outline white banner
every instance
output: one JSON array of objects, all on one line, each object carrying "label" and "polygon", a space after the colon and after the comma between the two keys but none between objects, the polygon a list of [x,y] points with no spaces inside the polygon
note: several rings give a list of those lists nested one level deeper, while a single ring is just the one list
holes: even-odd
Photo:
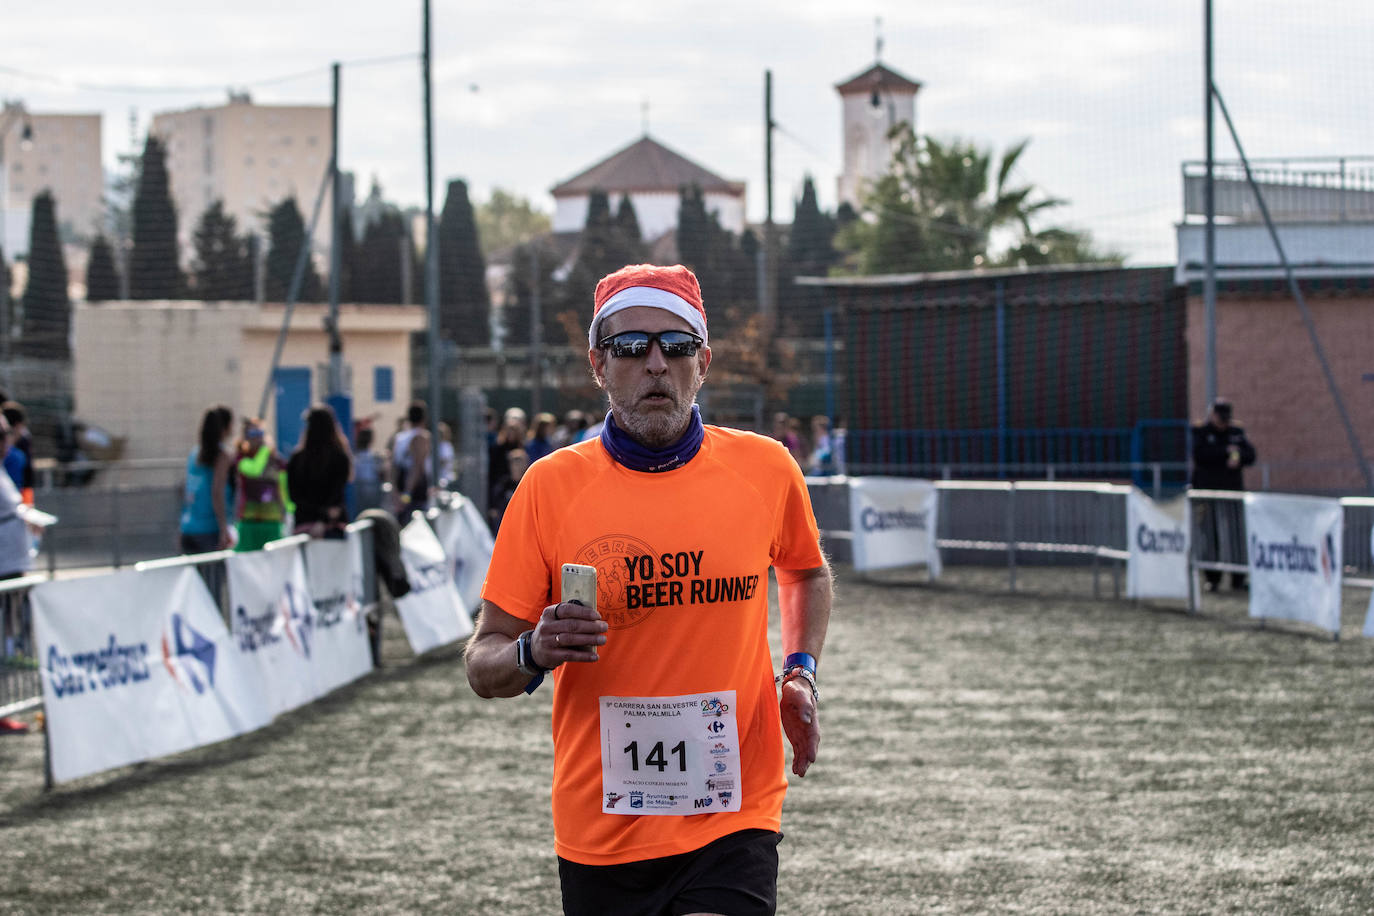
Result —
[{"label": "white banner", "polygon": [[475,614],[480,604],[480,594],[494,548],[494,540],[487,525],[471,500],[461,497],[458,503],[439,513],[434,524],[436,533],[450,564],[450,575],[468,613]]},{"label": "white banner", "polygon": [[416,514],[402,530],[400,536],[401,553],[411,591],[395,602],[411,648],[417,655],[456,641],[474,632],[472,621],[452,580],[450,563],[434,531],[423,517]]},{"label": "white banner", "polygon": [[318,648],[315,644],[315,615],[307,584],[301,551],[297,547],[235,554],[226,560],[235,651],[241,655],[247,666],[255,668],[273,715],[294,709],[322,695],[316,684],[312,655]]},{"label": "white banner", "polygon": [[[1366,637],[1374,638],[1374,593],[1372,591],[1362,635]],[[1374,527],[1371,527],[1370,537],[1371,547],[1371,555],[1374,555]]]},{"label": "white banner", "polygon": [[356,532],[350,532],[347,540],[320,539],[307,542],[303,547],[309,590],[314,610],[313,641],[310,661],[313,668],[316,686],[322,695],[371,671],[373,667],[365,617],[361,540]]},{"label": "white banner", "polygon": [[1250,583],[1250,617],[1279,618],[1310,623],[1334,633],[1339,633],[1341,618],[1342,563],[1340,553],[1343,522],[1342,508],[1338,499],[1287,495],[1247,494],[1244,501]]},{"label": "white banner", "polygon": [[936,544],[938,513],[938,492],[933,482],[913,479],[884,477],[849,478],[850,525],[853,541],[853,565],[856,570],[871,570],[927,563],[932,577],[940,575],[940,555]]},{"label": "white banner", "polygon": [[1156,501],[1137,488],[1132,487],[1127,498],[1127,540],[1129,552],[1126,593],[1128,598],[1172,598],[1187,599],[1189,595],[1189,568],[1190,528],[1189,505],[1186,496],[1167,501]]},{"label": "white banner", "polygon": [[216,742],[264,726],[272,718],[257,680],[245,669],[212,597],[194,568],[137,571],[43,583],[31,591],[35,632],[42,663],[44,700],[54,779],[63,782],[108,769]]}]

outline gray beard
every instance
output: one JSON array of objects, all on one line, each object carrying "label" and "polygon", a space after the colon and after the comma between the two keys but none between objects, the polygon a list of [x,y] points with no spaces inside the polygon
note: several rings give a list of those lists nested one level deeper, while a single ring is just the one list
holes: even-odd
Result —
[{"label": "gray beard", "polygon": [[640,444],[652,449],[662,449],[678,441],[686,430],[691,418],[691,412],[695,398],[669,412],[653,411],[645,413],[635,413],[612,400],[610,405],[617,425],[623,431]]}]

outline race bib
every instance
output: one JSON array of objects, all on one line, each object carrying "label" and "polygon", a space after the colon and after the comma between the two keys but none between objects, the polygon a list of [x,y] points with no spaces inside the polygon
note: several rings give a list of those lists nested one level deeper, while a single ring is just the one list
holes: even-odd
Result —
[{"label": "race bib", "polygon": [[714,693],[664,697],[600,697],[600,718],[604,813],[628,815],[687,815],[740,810],[740,759],[734,690]]}]

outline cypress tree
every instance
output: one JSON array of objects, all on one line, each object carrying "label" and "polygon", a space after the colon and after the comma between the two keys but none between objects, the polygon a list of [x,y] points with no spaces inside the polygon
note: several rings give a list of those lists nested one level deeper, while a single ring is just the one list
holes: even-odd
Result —
[{"label": "cypress tree", "polygon": [[710,232],[711,228],[701,189],[695,185],[681,187],[678,219],[677,244],[680,260],[698,275],[699,280],[709,266]]},{"label": "cypress tree", "polygon": [[648,255],[635,209],[628,195],[622,195],[615,215],[616,243],[616,260],[620,261],[621,266],[645,262]]},{"label": "cypress tree", "polygon": [[[303,218],[293,197],[289,197],[274,207],[269,214],[269,242],[266,263],[265,295],[267,300],[273,302],[286,302],[296,265],[302,246],[308,244]],[[318,302],[322,300],[321,283],[311,261],[308,257],[305,273],[297,299],[300,302]]]},{"label": "cypress tree", "polygon": [[96,302],[120,299],[120,284],[111,246],[103,234],[99,234],[93,242],[87,267],[86,286],[87,291],[86,298],[88,302]]},{"label": "cypress tree", "polygon": [[[14,326],[14,319],[15,315],[10,292],[12,277],[9,265],[4,256],[3,245],[0,245],[0,333],[10,334]],[[0,350],[3,350],[3,344],[0,344]]]},{"label": "cypress tree", "polygon": [[249,259],[247,239],[238,234],[236,219],[225,212],[222,201],[217,200],[203,213],[194,235],[195,255],[193,297],[205,301],[245,301],[253,298],[253,264]]},{"label": "cypress tree", "polygon": [[454,179],[449,184],[438,227],[440,332],[443,337],[456,343],[478,346],[490,346],[490,297],[485,278],[486,266],[480,247],[473,209],[469,199],[466,182]]},{"label": "cypress tree", "polygon": [[67,289],[68,276],[58,235],[55,207],[51,193],[45,189],[33,198],[28,265],[28,279],[23,298],[24,309],[22,331],[23,352],[32,356],[64,357],[69,355],[70,305]]},{"label": "cypress tree", "polygon": [[133,204],[132,225],[132,248],[129,267],[129,291],[131,299],[175,299],[181,294],[183,284],[178,260],[177,217],[170,195],[165,148],[155,136],[148,134],[142,157],[139,181]]},{"label": "cypress tree", "polygon": [[579,238],[577,258],[558,292],[557,300],[553,311],[580,310],[592,299],[595,287],[601,278],[625,265],[621,248],[618,244],[618,232],[606,193],[599,189],[593,189],[589,196],[587,219]]},{"label": "cypress tree", "polygon": [[808,174],[804,180],[802,196],[795,204],[794,217],[789,238],[787,257],[791,268],[797,275],[823,276],[835,259],[833,240],[834,224],[819,208],[812,179]]},{"label": "cypress tree", "polygon": [[403,264],[402,246],[408,235],[403,216],[395,207],[387,206],[378,216],[367,223],[362,240],[357,247],[351,278],[355,302],[377,304],[401,304],[403,299],[402,269],[412,270],[411,264]]},{"label": "cypress tree", "polygon": [[[502,312],[503,342],[505,346],[528,346],[533,342],[531,329],[534,263],[535,254],[538,250],[541,308],[541,339],[545,345],[559,345],[566,341],[558,317],[559,313],[574,307],[567,296],[562,296],[553,275],[558,263],[555,254],[537,247],[539,243],[535,241],[517,246],[512,252],[511,268],[507,278],[506,304]],[[584,314],[590,299],[588,295],[582,304]]]},{"label": "cypress tree", "polygon": [[607,194],[599,189],[593,189],[589,196],[587,217],[579,242],[579,253],[575,271],[579,271],[589,279],[593,285],[608,273],[625,266],[625,262],[620,260],[621,255],[616,222],[611,213]]},{"label": "cypress tree", "polygon": [[783,266],[779,307],[785,330],[789,333],[814,338],[823,334],[824,292],[816,287],[799,287],[792,282],[796,276],[826,276],[836,257],[833,241],[834,223],[818,206],[815,190],[811,177],[807,175],[804,180],[802,196],[794,205],[794,216]]},{"label": "cypress tree", "polygon": [[341,302],[357,302],[353,282],[353,275],[357,257],[357,241],[354,229],[351,205],[345,205],[340,215],[340,251],[338,262],[340,269],[339,295]]}]

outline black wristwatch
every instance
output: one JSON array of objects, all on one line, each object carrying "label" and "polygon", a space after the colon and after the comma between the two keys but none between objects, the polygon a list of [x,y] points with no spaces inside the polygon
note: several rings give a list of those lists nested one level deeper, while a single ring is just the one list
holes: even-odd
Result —
[{"label": "black wristwatch", "polygon": [[520,672],[526,676],[532,678],[540,677],[549,671],[533,660],[531,648],[531,639],[534,631],[530,629],[523,632],[516,638],[517,667]]}]

